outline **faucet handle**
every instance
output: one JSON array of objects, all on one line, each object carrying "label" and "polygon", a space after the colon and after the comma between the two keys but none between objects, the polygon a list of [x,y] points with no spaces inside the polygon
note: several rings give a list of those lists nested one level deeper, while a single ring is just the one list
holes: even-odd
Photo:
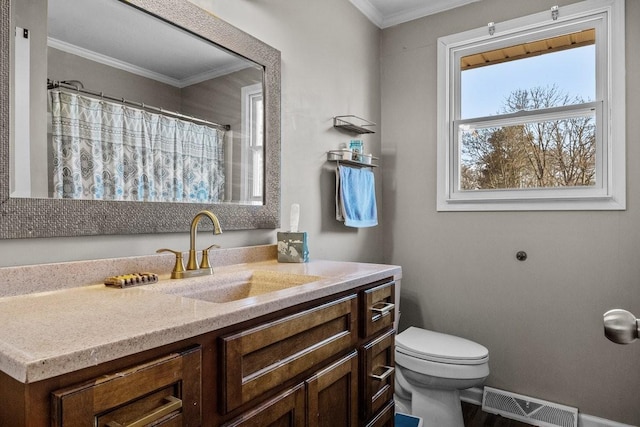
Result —
[{"label": "faucet handle", "polygon": [[209,261],[208,253],[210,249],[215,248],[220,248],[220,246],[216,244],[213,244],[207,248],[202,250],[202,257],[200,265],[200,269],[207,268],[211,268]]},{"label": "faucet handle", "polygon": [[171,276],[172,279],[181,278],[185,270],[183,262],[183,256],[182,252],[173,250],[171,249],[163,248],[157,250],[156,253],[166,252],[170,252],[175,254],[176,258],[175,264],[172,271]]}]

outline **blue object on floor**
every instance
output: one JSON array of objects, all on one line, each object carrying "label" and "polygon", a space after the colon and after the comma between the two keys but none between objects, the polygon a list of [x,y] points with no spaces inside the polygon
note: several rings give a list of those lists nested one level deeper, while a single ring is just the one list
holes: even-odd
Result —
[{"label": "blue object on floor", "polygon": [[399,413],[395,413],[395,427],[422,427],[423,423],[421,418],[410,415]]}]

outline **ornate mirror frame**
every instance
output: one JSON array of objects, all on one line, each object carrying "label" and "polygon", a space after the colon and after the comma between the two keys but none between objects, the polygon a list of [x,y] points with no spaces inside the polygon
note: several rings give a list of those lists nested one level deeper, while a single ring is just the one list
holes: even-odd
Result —
[{"label": "ornate mirror frame", "polygon": [[9,97],[11,60],[10,55],[11,7],[12,1],[1,1],[0,8],[0,134],[0,239],[98,235],[144,234],[187,231],[192,218],[198,210],[209,209],[217,215],[224,230],[272,229],[280,226],[280,79],[281,73],[280,52],[259,40],[225,22],[186,0],[129,0],[124,2],[223,47],[264,67],[265,135],[264,203],[259,205],[103,201],[59,199],[10,198],[10,102]]}]

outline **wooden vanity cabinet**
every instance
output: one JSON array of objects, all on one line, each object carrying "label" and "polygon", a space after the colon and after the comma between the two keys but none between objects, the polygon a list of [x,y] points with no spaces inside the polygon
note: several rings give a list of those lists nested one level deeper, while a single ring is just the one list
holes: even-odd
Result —
[{"label": "wooden vanity cabinet", "polygon": [[292,427],[297,426],[320,427],[343,427],[358,426],[357,395],[358,359],[355,351],[316,373],[304,382],[287,389],[279,394],[254,408],[245,412],[223,425],[225,427],[244,427],[248,426],[257,427]]},{"label": "wooden vanity cabinet", "polygon": [[247,426],[261,427],[270,426],[350,427],[393,426],[394,281],[386,279],[332,296],[309,302],[178,342],[38,382],[22,384],[0,371],[0,425],[37,427],[90,426]]},{"label": "wooden vanity cabinet", "polygon": [[52,395],[52,415],[51,426],[56,427],[89,427],[158,426],[198,426],[202,425],[201,414],[201,349],[196,347],[117,372],[97,378],[85,383],[54,391]]},{"label": "wooden vanity cabinet", "polygon": [[[365,425],[393,425],[393,416],[394,410],[393,399],[395,375],[395,361],[394,357],[395,343],[395,331],[393,327],[395,319],[395,281],[385,281],[360,291],[361,325],[361,334],[363,342],[359,347],[360,359],[360,382],[361,386],[360,403],[361,419],[365,420]],[[388,422],[389,412],[392,416]]]},{"label": "wooden vanity cabinet", "polygon": [[357,300],[355,294],[275,320],[225,336],[221,338],[222,363],[221,378],[222,389],[221,402],[223,413],[229,412],[283,384],[316,367],[320,364],[355,347],[357,343]]},{"label": "wooden vanity cabinet", "polygon": [[[240,408],[242,414],[225,425],[235,425],[249,413],[257,425],[271,425],[271,420],[275,418],[269,405],[261,405],[255,410],[242,408],[257,402],[291,383],[295,384],[288,394],[302,384],[305,404],[302,412],[304,424],[309,426],[334,425],[334,415],[341,418],[344,426],[357,426],[358,362],[356,348],[358,341],[358,295],[351,294],[292,314],[225,335],[220,338],[221,361],[220,384],[220,409],[224,415]],[[298,418],[291,414],[284,426]],[[334,361],[341,355],[346,356]]]},{"label": "wooden vanity cabinet", "polygon": [[225,427],[286,427],[303,426],[305,423],[305,411],[306,405],[305,401],[304,384],[300,383],[294,387],[288,389],[251,410],[246,412],[229,422],[224,424]]},{"label": "wooden vanity cabinet", "polygon": [[362,319],[361,324],[361,336],[365,339],[370,338],[383,331],[393,329],[395,318],[395,281],[383,281],[383,282],[372,286],[359,292],[360,300],[361,315]]},{"label": "wooden vanity cabinet", "polygon": [[377,414],[370,422],[366,424],[366,427],[394,427],[395,423],[394,424],[395,408],[393,401],[390,401],[381,412]]},{"label": "wooden vanity cabinet", "polygon": [[[230,333],[221,337],[220,406],[222,413],[234,418],[225,425],[237,425],[249,413],[254,421],[268,413],[266,419],[251,425],[271,425],[271,406],[258,403],[292,383],[293,389],[284,392],[288,395],[302,382],[305,386],[306,400],[305,417],[307,426],[344,426],[393,425],[394,353],[395,283],[388,279],[364,287],[347,295],[293,314]],[[285,425],[295,419],[289,416]]]},{"label": "wooden vanity cabinet", "polygon": [[368,420],[371,419],[391,402],[393,401],[395,364],[394,361],[394,330],[389,330],[382,335],[367,343],[361,348],[362,371],[362,380],[363,388],[361,409],[364,413],[363,417]]},{"label": "wooden vanity cabinet", "polygon": [[358,426],[358,353],[353,351],[345,357],[318,372],[306,381],[308,407],[307,412],[307,427]]}]

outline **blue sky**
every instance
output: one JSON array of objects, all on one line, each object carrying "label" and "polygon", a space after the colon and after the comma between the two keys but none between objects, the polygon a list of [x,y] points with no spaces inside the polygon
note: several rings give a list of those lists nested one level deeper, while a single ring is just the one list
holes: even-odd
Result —
[{"label": "blue sky", "polygon": [[564,92],[572,96],[580,95],[586,100],[595,100],[595,45],[566,50],[469,70],[462,71],[462,118],[469,118],[493,115],[500,111],[506,98],[515,90],[556,85]]}]

